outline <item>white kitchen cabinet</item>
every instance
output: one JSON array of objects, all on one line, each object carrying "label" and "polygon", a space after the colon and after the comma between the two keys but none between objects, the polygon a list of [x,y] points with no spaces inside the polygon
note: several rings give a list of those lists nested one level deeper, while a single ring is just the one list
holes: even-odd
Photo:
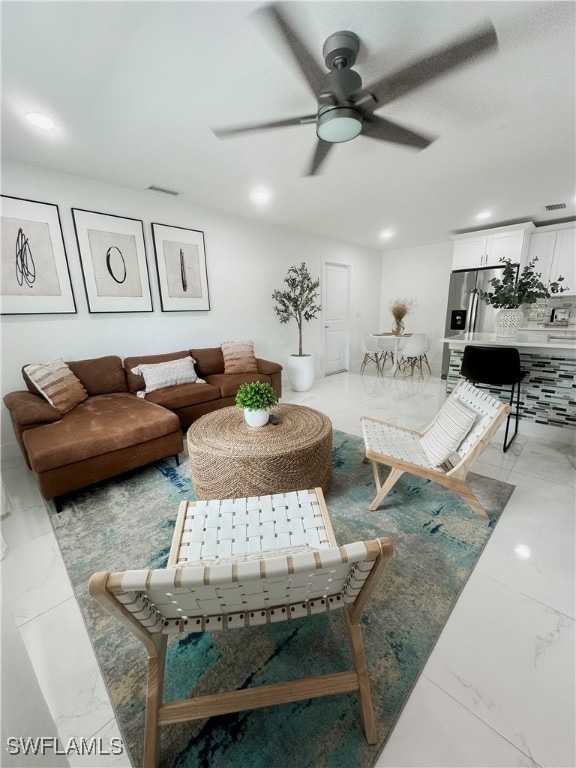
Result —
[{"label": "white kitchen cabinet", "polygon": [[516,263],[520,263],[528,249],[530,233],[535,226],[530,222],[522,224],[486,230],[455,236],[452,269],[457,270],[463,270],[487,267],[502,266],[502,259],[509,259]]},{"label": "white kitchen cabinet", "polygon": [[548,227],[539,229],[531,235],[526,264],[536,258],[535,270],[542,274],[543,283],[557,280],[561,274],[564,278],[561,285],[568,289],[568,294],[572,295],[576,294],[576,227],[570,225],[562,227]]}]

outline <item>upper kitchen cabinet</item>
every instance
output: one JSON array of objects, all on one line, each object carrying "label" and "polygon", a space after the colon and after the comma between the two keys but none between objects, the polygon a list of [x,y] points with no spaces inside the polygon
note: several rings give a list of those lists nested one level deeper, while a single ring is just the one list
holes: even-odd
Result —
[{"label": "upper kitchen cabinet", "polygon": [[552,225],[544,227],[540,227],[531,235],[529,248],[526,263],[536,258],[536,271],[541,273],[544,283],[557,280],[559,276],[563,276],[562,286],[568,289],[570,295],[576,294],[576,227],[572,222],[561,225]]},{"label": "upper kitchen cabinet", "polygon": [[501,259],[510,259],[519,265],[528,252],[530,234],[535,227],[530,221],[520,224],[490,229],[454,236],[454,246],[452,270],[466,270],[486,267],[501,266]]}]

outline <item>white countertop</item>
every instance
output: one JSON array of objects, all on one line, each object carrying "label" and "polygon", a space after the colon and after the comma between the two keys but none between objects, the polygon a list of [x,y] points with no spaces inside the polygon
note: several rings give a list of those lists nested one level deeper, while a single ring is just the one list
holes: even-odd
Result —
[{"label": "white countertop", "polygon": [[554,336],[556,333],[554,329],[547,329],[551,332],[546,335],[540,331],[519,331],[515,337],[500,337],[493,333],[462,333],[444,338],[440,341],[448,342],[450,346],[461,347],[470,344],[485,346],[510,346],[518,348],[532,349],[543,352],[558,350],[576,352],[576,339],[567,337],[557,338],[550,338],[550,334]]}]

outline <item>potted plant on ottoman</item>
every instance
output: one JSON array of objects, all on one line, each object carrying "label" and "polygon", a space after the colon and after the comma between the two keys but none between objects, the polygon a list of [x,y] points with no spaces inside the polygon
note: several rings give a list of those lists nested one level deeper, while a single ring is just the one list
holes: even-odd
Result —
[{"label": "potted plant on ottoman", "polygon": [[255,381],[242,384],[239,387],[235,399],[236,405],[244,409],[244,416],[247,424],[252,427],[260,427],[266,425],[269,419],[269,408],[277,403],[277,396],[273,387],[266,382]]},{"label": "potted plant on ottoman", "polygon": [[321,306],[317,303],[319,280],[312,280],[304,261],[300,267],[290,267],[284,281],[287,287],[284,291],[274,290],[272,296],[276,304],[274,310],[282,323],[286,323],[292,319],[296,320],[298,328],[299,340],[298,353],[290,355],[286,366],[288,379],[292,389],[296,391],[307,391],[312,385],[314,378],[314,355],[302,353],[302,339],[303,323],[314,319],[321,310]]},{"label": "potted plant on ottoman", "polygon": [[553,294],[564,292],[569,289],[560,286],[560,282],[564,280],[563,276],[559,276],[557,280],[544,285],[541,279],[543,275],[535,271],[536,257],[524,267],[521,273],[517,277],[517,265],[509,259],[500,259],[505,265],[501,278],[497,277],[489,281],[493,289],[489,291],[473,289],[485,303],[499,309],[495,319],[496,332],[499,337],[514,337],[523,318],[521,306],[525,304],[532,304],[541,299],[548,299]]}]

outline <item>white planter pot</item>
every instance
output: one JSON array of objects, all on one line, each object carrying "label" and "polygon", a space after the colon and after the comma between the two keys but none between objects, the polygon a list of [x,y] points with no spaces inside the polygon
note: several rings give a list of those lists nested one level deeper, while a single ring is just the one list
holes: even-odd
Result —
[{"label": "white planter pot", "polygon": [[314,355],[308,355],[300,356],[294,355],[290,355],[287,360],[286,370],[289,383],[292,390],[300,392],[308,391],[313,384],[315,371],[314,364]]},{"label": "white planter pot", "polygon": [[495,322],[495,327],[497,336],[502,337],[514,337],[517,333],[519,327],[523,320],[523,313],[521,309],[501,309],[496,313]]},{"label": "white planter pot", "polygon": [[268,423],[269,417],[269,409],[251,410],[244,407],[244,414],[245,420],[248,425],[252,427],[260,427],[264,426]]}]

